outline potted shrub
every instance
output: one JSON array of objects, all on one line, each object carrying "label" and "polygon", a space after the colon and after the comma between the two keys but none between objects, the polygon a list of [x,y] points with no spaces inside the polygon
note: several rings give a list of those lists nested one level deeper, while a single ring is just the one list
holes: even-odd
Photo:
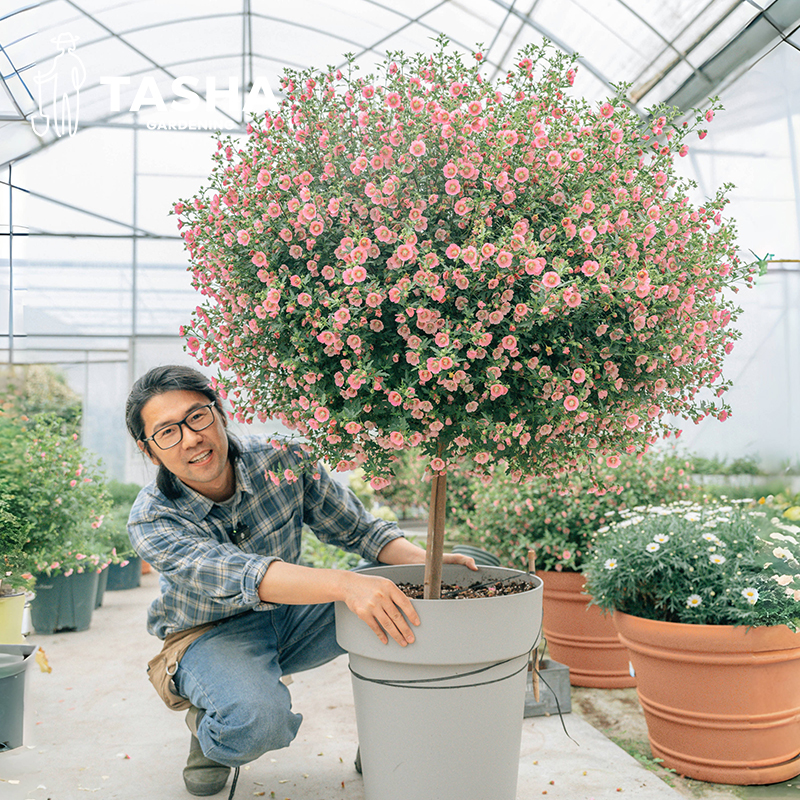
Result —
[{"label": "potted shrub", "polygon": [[691,481],[691,462],[672,453],[651,451],[637,456],[621,454],[619,466],[612,469],[599,457],[592,473],[572,474],[565,484],[539,477],[521,485],[504,473],[497,474],[489,487],[474,493],[475,507],[463,526],[461,536],[497,554],[504,565],[520,567],[526,563],[529,550],[535,550],[537,573],[544,581],[543,630],[551,656],[558,662],[569,666],[571,685],[599,688],[634,687],[635,679],[630,675],[627,652],[620,642],[611,618],[602,614],[585,591],[585,579],[580,570],[590,557],[593,538],[597,529],[618,518],[621,510],[644,504],[666,503],[700,496],[700,491]]},{"label": "potted shrub", "polygon": [[3,445],[0,455],[0,479],[8,489],[14,515],[21,521],[25,535],[17,553],[14,574],[21,581],[31,581],[37,594],[31,604],[31,617],[37,633],[51,633],[59,629],[84,629],[89,626],[97,597],[98,573],[111,559],[110,548],[99,530],[110,505],[104,486],[104,477],[95,458],[79,444],[77,433],[64,433],[64,421],[52,414],[39,414],[32,417],[17,416],[7,411],[0,415],[0,435]]},{"label": "potted shrub", "polygon": [[800,528],[770,517],[755,506],[682,503],[626,512],[623,519],[600,532],[586,570],[588,588],[598,607],[612,614],[636,674],[638,695],[646,718],[653,755],[683,775],[707,781],[730,784],[760,784],[781,782],[800,774],[800,633],[800,565],[796,561]]},{"label": "potted shrub", "polygon": [[[416,644],[401,658],[430,657],[421,640],[440,616],[447,632],[430,643],[478,662],[525,661],[535,638],[535,602],[542,583],[530,577],[536,591],[486,600],[439,602],[448,470],[468,458],[486,476],[501,462],[516,479],[579,470],[601,457],[613,468],[624,451],[639,452],[673,427],[667,415],[725,417],[729,409],[715,394],[708,400],[701,390],[725,391],[718,368],[737,335],[730,325],[739,312],[722,289],[751,272],[735,257],[733,227],[723,216],[725,189],[698,209],[688,202],[689,187],[675,176],[672,160],[706,124],[706,115],[679,125],[672,110],[657,109],[648,131],[620,94],[594,107],[570,95],[576,60],[545,46],[526,46],[510,73],[495,83],[483,77],[480,51],[467,63],[441,36],[433,54],[391,54],[377,76],[360,74],[352,62],[344,69],[288,71],[281,84],[285,98],[278,111],[253,118],[245,141],[220,136],[209,185],[174,208],[191,261],[194,284],[207,298],[184,330],[188,348],[203,365],[221,368],[217,386],[233,405],[237,420],[274,417],[301,435],[311,463],[322,458],[344,472],[361,466],[379,491],[402,450],[418,446],[432,475],[423,623]],[[476,721],[459,715],[492,704],[473,699],[445,710],[424,695],[458,695],[397,688],[391,718],[402,709],[434,709],[439,728],[409,718],[413,732],[384,739],[360,734],[367,796],[514,797],[525,682],[522,672],[485,690],[513,687],[518,697]],[[339,639],[362,661],[373,656],[350,642],[358,627],[342,613]],[[528,603],[528,617],[483,617],[483,606],[514,606]],[[384,567],[390,577],[407,581],[409,571]],[[503,738],[509,748],[500,757],[493,740]],[[467,740],[473,730],[485,734],[481,745]],[[493,769],[474,770],[487,757]],[[486,638],[488,652],[471,649]],[[465,580],[453,570],[446,581]],[[420,743],[419,729],[433,736]]]}]

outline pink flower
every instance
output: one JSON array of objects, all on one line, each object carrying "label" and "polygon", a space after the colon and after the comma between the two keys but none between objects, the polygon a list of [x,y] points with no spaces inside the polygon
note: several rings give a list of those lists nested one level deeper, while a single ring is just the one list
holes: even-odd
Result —
[{"label": "pink flower", "polygon": [[391,391],[388,395],[388,399],[389,403],[393,406],[398,406],[402,404],[402,397],[399,392],[395,391]]},{"label": "pink flower", "polygon": [[402,433],[398,431],[392,431],[389,436],[389,439],[393,446],[398,448],[402,447],[404,441],[404,437]]},{"label": "pink flower", "polygon": [[559,151],[551,150],[548,154],[546,158],[547,164],[553,167],[558,167],[561,163],[562,159]]},{"label": "pink flower", "polygon": [[563,404],[566,410],[570,411],[574,411],[580,406],[580,402],[577,397],[573,395],[569,395],[564,399]]},{"label": "pink flower", "polygon": [[581,305],[582,299],[580,293],[576,291],[572,291],[565,295],[564,299],[567,305],[572,308],[576,308]]},{"label": "pink flower", "polygon": [[506,268],[510,267],[513,261],[513,257],[511,253],[502,249],[498,254],[496,259],[498,266],[502,268]]},{"label": "pink flower", "polygon": [[447,257],[453,260],[458,258],[461,250],[458,244],[453,243],[448,246],[446,253]]},{"label": "pink flower", "polygon": [[243,245],[247,245],[250,240],[250,233],[245,230],[239,230],[237,233],[237,240],[239,244]]},{"label": "pink flower", "polygon": [[453,196],[459,194],[461,190],[461,186],[458,180],[454,179],[451,179],[445,182],[445,192],[449,195]]},{"label": "pink flower", "polygon": [[426,146],[424,142],[418,139],[413,142],[409,148],[409,151],[413,156],[418,157],[425,155],[426,151]]},{"label": "pink flower", "polygon": [[312,297],[308,293],[304,292],[299,294],[297,300],[299,304],[305,307],[310,306],[312,302]]},{"label": "pink flower", "polygon": [[495,383],[490,386],[490,395],[492,399],[496,399],[504,395],[508,392],[508,387],[500,384]]},{"label": "pink flower", "polygon": [[437,458],[432,459],[430,464],[432,471],[438,473],[444,470],[446,465],[444,461],[440,458],[436,457]]},{"label": "pink flower", "polygon": [[529,170],[525,167],[518,167],[514,173],[514,178],[516,181],[521,183],[527,181],[529,177]]},{"label": "pink flower", "polygon": [[584,382],[586,378],[586,372],[581,368],[576,368],[573,372],[571,377],[573,382],[580,384]]},{"label": "pink flower", "polygon": [[621,464],[621,458],[617,455],[613,455],[606,458],[606,463],[608,467],[614,469],[618,468]]},{"label": "pink flower", "polygon": [[581,268],[581,272],[588,277],[590,277],[598,272],[600,268],[598,262],[592,260],[588,260],[583,263]]},{"label": "pink flower", "polygon": [[376,476],[371,479],[369,484],[372,489],[376,491],[380,491],[390,485],[390,481],[385,478]]},{"label": "pink flower", "polygon": [[338,323],[343,324],[347,323],[350,319],[350,311],[346,308],[341,308],[334,313],[334,318]]},{"label": "pink flower", "polygon": [[317,407],[314,412],[314,417],[318,422],[322,423],[326,422],[330,418],[330,414],[327,408],[323,407]]},{"label": "pink flower", "polygon": [[557,272],[552,271],[548,271],[543,275],[542,279],[542,283],[545,287],[549,289],[554,288],[559,285],[561,281],[560,277]]},{"label": "pink flower", "polygon": [[640,422],[640,418],[635,414],[631,414],[625,419],[625,424],[628,429],[633,430],[639,426]]}]

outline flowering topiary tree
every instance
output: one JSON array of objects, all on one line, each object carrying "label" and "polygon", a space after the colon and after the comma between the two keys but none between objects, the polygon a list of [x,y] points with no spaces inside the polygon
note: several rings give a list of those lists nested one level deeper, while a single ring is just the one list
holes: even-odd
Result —
[{"label": "flowering topiary tree", "polygon": [[379,75],[360,76],[357,69],[288,71],[281,84],[285,97],[278,112],[254,118],[245,141],[219,138],[211,180],[193,199],[175,204],[197,287],[207,298],[183,332],[199,363],[221,367],[220,388],[233,404],[238,420],[274,417],[304,437],[310,457],[326,459],[341,471],[361,465],[380,489],[398,452],[413,445],[426,453],[433,476],[427,589],[435,597],[447,467],[471,456],[479,472],[502,460],[518,476],[580,469],[601,454],[613,468],[623,451],[638,452],[673,429],[668,416],[726,418],[721,364],[738,333],[729,326],[739,312],[722,290],[750,272],[736,258],[733,225],[722,217],[727,186],[700,208],[689,203],[689,185],[675,176],[673,160],[713,114],[713,108],[690,123],[677,123],[675,110],[655,109],[649,130],[620,94],[595,106],[569,95],[576,60],[545,45],[524,47],[512,72],[495,84],[481,77],[481,53],[468,64],[441,37],[433,55],[392,54]]}]

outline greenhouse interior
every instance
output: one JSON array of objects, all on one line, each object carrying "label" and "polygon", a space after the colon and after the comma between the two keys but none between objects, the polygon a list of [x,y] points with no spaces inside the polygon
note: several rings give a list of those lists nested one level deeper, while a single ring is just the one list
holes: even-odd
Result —
[{"label": "greenhouse interior", "polygon": [[[687,147],[676,155],[669,174],[686,192],[685,202],[705,215],[705,207],[723,188],[728,196],[722,213],[735,248],[735,256],[709,232],[703,248],[750,268],[749,279],[738,284],[717,277],[718,291],[708,293],[707,304],[725,302],[734,311],[736,334],[715,344],[725,363],[709,360],[731,386],[724,395],[727,411],[707,413],[715,402],[711,378],[696,370],[704,384],[697,395],[711,403],[683,418],[653,404],[650,416],[672,427],[669,457],[693,463],[695,483],[701,487],[725,480],[732,495],[769,506],[778,495],[782,529],[772,538],[789,537],[786,554],[772,557],[795,565],[799,585],[800,568],[789,552],[799,529],[788,524],[800,518],[800,418],[792,410],[794,396],[800,401],[800,47],[800,0],[407,0],[402,4],[379,0],[295,0],[290,4],[264,0],[169,2],[150,0],[4,0],[0,8],[0,291],[0,380],[4,389],[44,373],[65,405],[79,408],[74,438],[113,485],[143,487],[157,476],[144,434],[134,442],[126,425],[126,402],[134,382],[153,368],[169,365],[191,366],[213,381],[225,375],[226,352],[235,377],[226,377],[230,431],[239,436],[283,437],[292,423],[288,402],[281,399],[280,413],[270,414],[269,397],[280,379],[295,387],[292,370],[264,380],[268,388],[255,390],[248,382],[267,371],[265,354],[248,365],[248,347],[237,340],[218,349],[201,347],[189,336],[202,328],[202,319],[228,319],[222,299],[219,312],[209,311],[210,298],[230,295],[202,278],[203,252],[220,252],[207,226],[201,246],[186,236],[187,225],[201,237],[203,201],[212,183],[218,190],[221,172],[217,135],[242,153],[240,167],[262,175],[272,165],[258,149],[258,136],[267,136],[270,120],[289,108],[288,119],[314,91],[311,85],[299,101],[285,74],[297,76],[313,68],[320,80],[341,72],[390,81],[403,54],[417,54],[432,69],[443,43],[466,64],[465,74],[478,75],[476,86],[499,85],[509,74],[523,75],[522,50],[545,46],[574,65],[567,92],[585,103],[574,112],[601,119],[603,104],[616,97],[626,109],[625,123],[662,134],[657,118],[669,108],[668,121],[678,132],[683,121],[701,120],[701,130],[687,135]],[[490,792],[476,775],[464,783],[449,773],[447,793],[435,782],[411,786],[400,794],[378,775],[392,772],[391,760],[384,762],[378,734],[371,743],[357,727],[349,693],[351,677],[342,659],[313,671],[284,676],[307,719],[295,744],[245,764],[231,761],[236,777],[223,788],[232,798],[238,778],[241,796],[266,796],[290,800],[347,798],[389,800],[442,797],[464,800],[521,800],[544,794],[565,800],[615,798],[623,791],[639,798],[703,797],[712,799],[800,797],[800,733],[800,685],[790,691],[793,707],[781,721],[796,743],[775,757],[753,755],[745,774],[709,768],[712,757],[695,769],[682,760],[666,770],[675,752],[645,726],[639,702],[647,715],[665,703],[657,691],[648,699],[643,670],[625,655],[622,677],[598,687],[571,665],[559,706],[557,669],[540,685],[537,665],[529,671],[519,770],[513,754],[513,778]],[[86,790],[108,798],[182,797],[213,792],[186,788],[180,776],[189,735],[164,710],[144,678],[146,663],[159,649],[145,627],[146,609],[159,591],[157,568],[144,572],[132,591],[107,593],[102,608],[96,608],[91,630],[41,635],[28,616],[32,586],[28,587],[22,638],[40,647],[20,676],[25,686],[25,743],[3,744],[4,704],[0,697],[0,797],[12,800],[84,798]],[[390,428],[349,434],[362,428],[351,407],[342,404],[340,433],[354,443],[336,471],[331,457],[342,437],[333,434],[320,446],[334,482],[346,493],[348,485],[375,516],[396,521],[420,547],[436,528],[433,509],[437,487],[445,487],[444,466],[427,433],[415,434],[413,415],[425,413],[424,404],[390,434]],[[530,533],[516,533],[512,549],[507,536],[492,533],[502,510],[512,528],[522,506],[532,509],[546,497],[569,497],[546,486],[505,499],[485,482],[469,483],[470,502],[466,482],[454,474],[448,483],[450,504],[464,506],[451,512],[460,537],[447,536],[446,548],[467,557],[493,557],[498,569],[524,568],[526,553],[538,547],[539,569],[552,569],[544,553],[560,546]],[[381,494],[382,479],[370,481],[386,452],[424,441],[428,467],[411,464],[403,478],[419,481],[423,490],[402,495],[401,488]],[[635,386],[621,405],[619,454],[641,452],[646,406],[637,405]],[[438,752],[438,735],[422,727],[411,736],[417,744],[417,772],[446,774],[447,756]],[[521,343],[524,313],[519,306],[503,345],[513,359],[520,350],[526,357],[552,351],[546,338],[528,354]],[[313,434],[325,422],[329,410],[301,396],[294,420],[303,419],[299,433]],[[589,399],[584,372],[577,361],[570,369],[575,386],[563,402],[567,414]],[[551,665],[569,661],[568,654],[555,649],[558,636],[548,628],[548,582],[544,579],[544,630]],[[278,330],[275,320],[259,305],[249,320],[253,336],[263,336],[268,351],[267,331]],[[405,378],[387,402],[405,409],[418,408],[414,388]],[[428,373],[416,386],[417,396],[429,397],[431,374],[448,368],[445,359],[428,359]],[[526,713],[535,682],[537,705],[544,687],[557,704],[545,711]],[[581,568],[571,545],[558,556],[557,575]],[[502,758],[490,747],[474,771],[494,775]],[[385,712],[394,719],[407,701],[402,688],[387,696]],[[359,557],[341,561],[327,551],[314,566],[354,569]],[[582,456],[572,439],[551,457],[576,465]],[[531,434],[518,438],[524,422],[520,422],[513,447],[506,438],[506,454],[519,451],[520,466]],[[751,585],[736,590],[753,608],[768,590]],[[735,545],[715,539],[711,558],[725,561]],[[676,483],[675,494],[664,494],[663,504],[691,499],[683,484]],[[0,694],[12,691],[9,667],[0,660]],[[744,713],[748,720],[774,718],[780,713],[772,707]],[[647,547],[664,551],[671,533],[658,533]],[[534,110],[518,125],[541,135]],[[507,405],[506,387],[491,388],[491,402]],[[352,769],[358,745],[364,758],[364,779]],[[701,591],[693,592],[683,606],[711,603]],[[183,442],[194,424],[187,415],[177,427]],[[603,451],[604,464],[614,468],[619,461],[612,447]],[[629,506],[661,503],[643,491]],[[564,302],[577,315],[581,296],[564,294]],[[547,438],[561,416],[534,433],[534,439]],[[246,215],[232,199],[220,213],[219,220],[225,213]],[[784,591],[795,573],[788,571],[774,577]],[[657,317],[643,318],[634,328],[658,328]],[[364,380],[382,391],[381,380],[366,369]],[[370,461],[366,455],[375,441],[384,449]],[[369,337],[378,337],[384,323],[374,320]],[[245,258],[254,276],[259,253]],[[358,404],[359,383],[352,384],[349,399]],[[604,564],[610,572],[618,555],[610,551]],[[478,465],[489,459],[487,444],[476,457]],[[524,101],[510,94],[504,101],[509,108]],[[343,283],[362,280],[353,267]],[[445,200],[462,188],[449,189],[441,178]],[[459,456],[472,455],[464,435]],[[675,406],[663,403],[665,409],[677,408],[681,387],[675,386]],[[689,714],[714,716],[702,705]],[[353,167],[343,180],[354,181],[360,169]],[[651,216],[661,228],[651,234],[658,242],[665,225]],[[482,507],[487,506],[485,518],[467,515]],[[456,424],[471,425],[466,416],[453,415]],[[477,664],[507,657],[476,658],[469,671]],[[371,101],[366,89],[360,105],[364,110]],[[588,204],[585,195],[563,201]],[[321,337],[308,333],[310,350]],[[731,764],[730,750],[720,757],[720,763]],[[411,145],[409,160],[422,164]],[[601,323],[599,304],[590,319]],[[406,260],[398,247],[395,267]],[[743,683],[740,692],[749,695],[752,683]],[[532,277],[521,267],[519,283]],[[729,708],[723,713],[733,720],[739,712]],[[329,203],[326,225],[336,216]],[[321,105],[334,95],[318,93]],[[268,134],[279,142],[278,125]],[[434,269],[439,259],[431,252],[430,266]],[[307,383],[320,386],[321,373]],[[379,250],[372,242],[369,251],[373,259]],[[749,616],[737,616],[743,630]],[[583,308],[592,301],[584,289]],[[646,285],[638,297],[644,300],[650,287]],[[341,266],[356,264],[349,255]],[[449,734],[459,742],[459,733],[451,728]],[[693,314],[691,301],[682,313]],[[124,628],[136,629],[127,640]],[[457,693],[417,692],[437,696]],[[391,376],[391,368],[374,374]],[[250,414],[246,403],[262,413]],[[80,662],[85,650],[92,660]],[[427,200],[432,212],[436,195]],[[800,659],[800,640],[793,648]],[[234,388],[238,374],[241,396]],[[405,179],[394,175],[395,187]],[[359,345],[350,346],[360,359]],[[464,187],[470,175],[462,170]],[[550,76],[539,77],[543,88]],[[249,232],[238,243],[246,246]],[[5,640],[0,635],[0,659]],[[535,244],[527,255],[537,256]],[[528,368],[517,362],[520,374]],[[81,718],[93,714],[94,722]]]}]

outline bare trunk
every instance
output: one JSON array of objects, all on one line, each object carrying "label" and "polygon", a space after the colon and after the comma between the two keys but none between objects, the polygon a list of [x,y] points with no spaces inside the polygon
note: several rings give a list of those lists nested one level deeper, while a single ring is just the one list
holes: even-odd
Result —
[{"label": "bare trunk", "polygon": [[424,599],[441,599],[441,583],[445,520],[446,474],[434,474],[432,481],[431,498],[429,508],[428,530],[424,579]]}]

